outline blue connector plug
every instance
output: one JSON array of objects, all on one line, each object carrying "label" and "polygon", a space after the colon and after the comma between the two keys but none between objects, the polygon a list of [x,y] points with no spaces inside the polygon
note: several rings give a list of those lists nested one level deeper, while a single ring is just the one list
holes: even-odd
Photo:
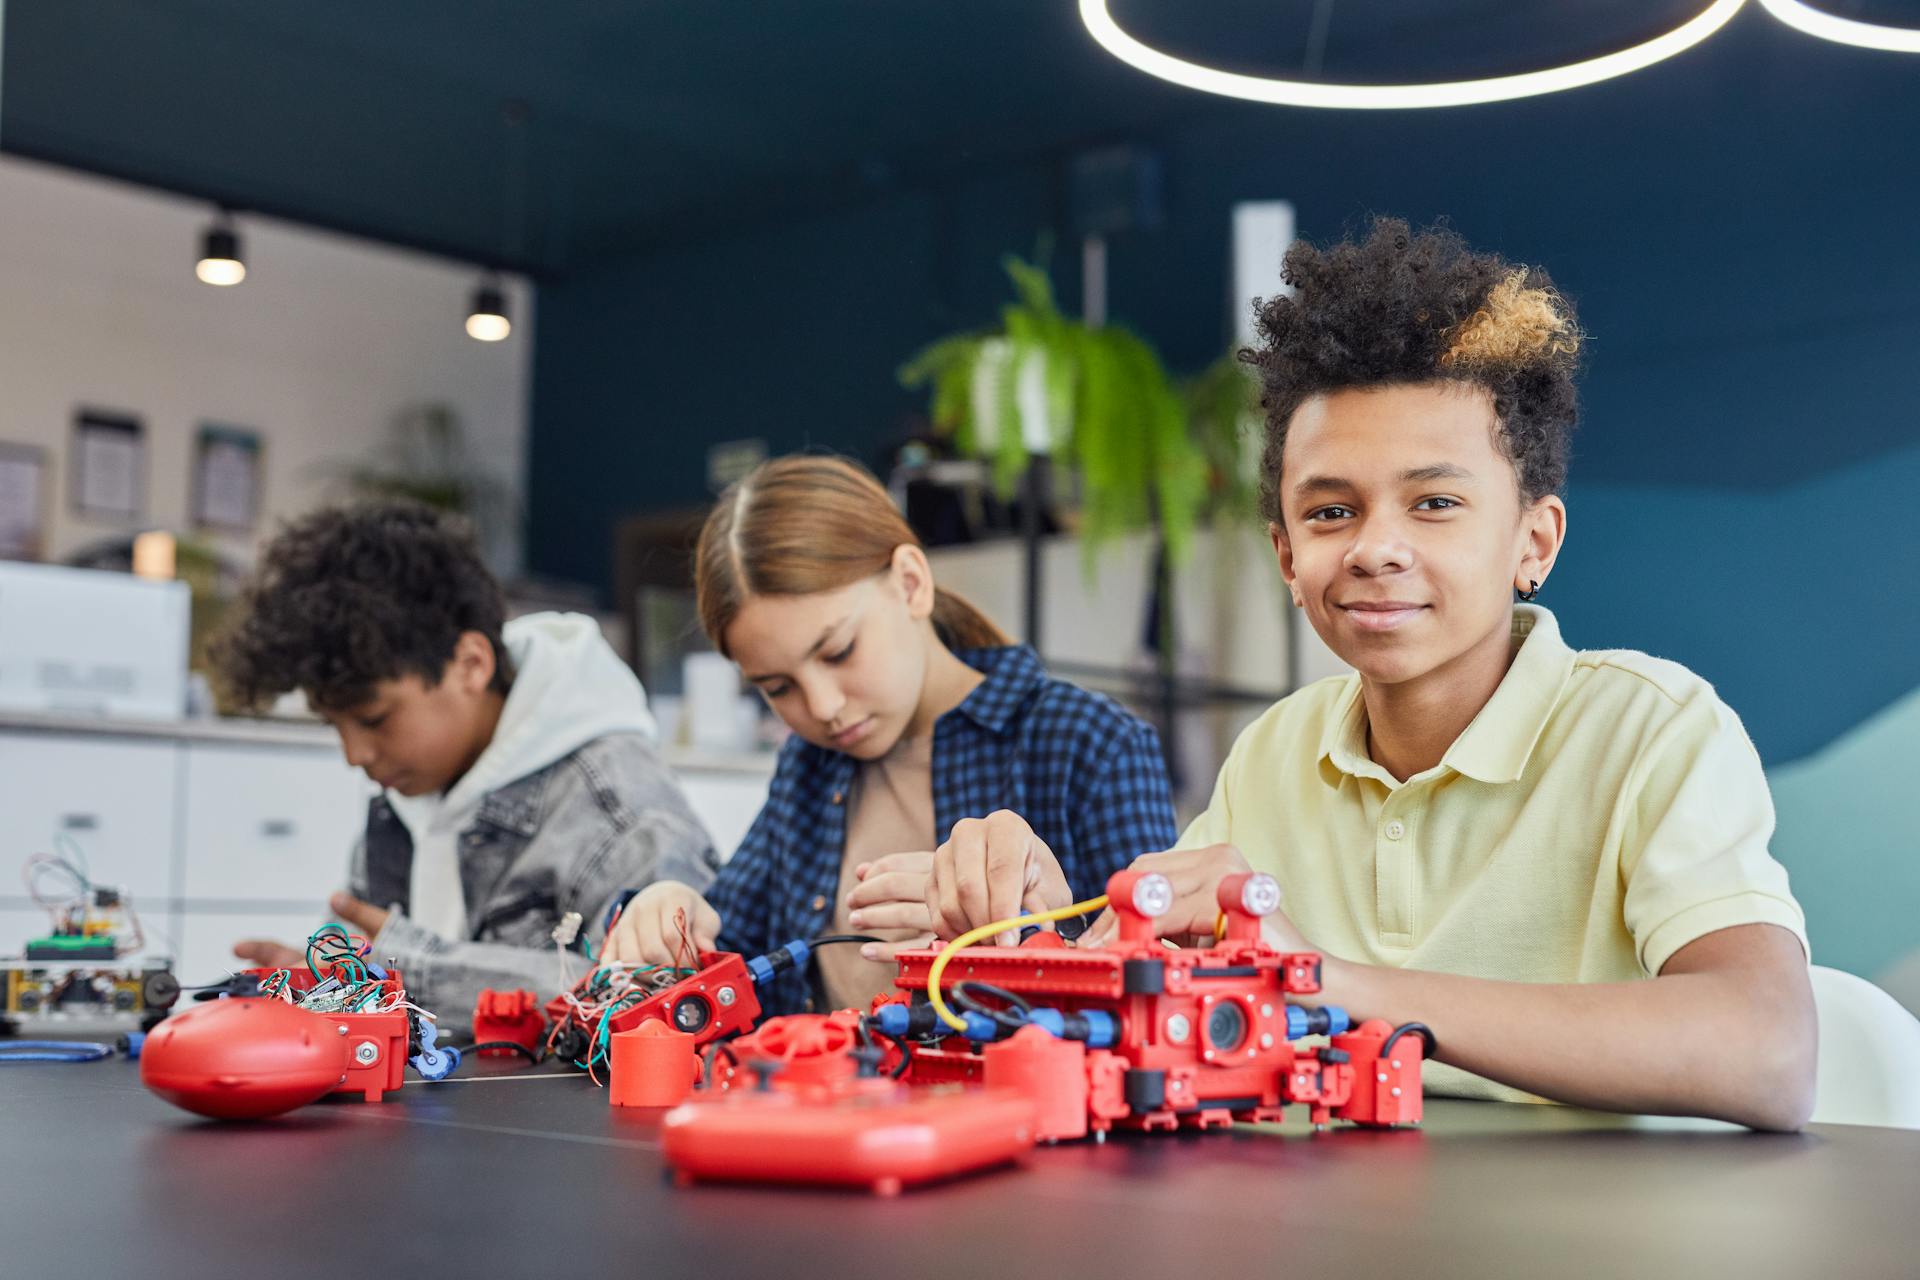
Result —
[{"label": "blue connector plug", "polygon": [[1339,1035],[1351,1027],[1350,1017],[1343,1008],[1336,1006],[1310,1007],[1289,1004],[1286,1008],[1286,1038],[1291,1041],[1310,1035]]},{"label": "blue connector plug", "polygon": [[756,985],[762,985],[778,974],[790,968],[803,968],[810,957],[812,948],[805,940],[794,940],[764,955],[747,959],[745,963],[749,973]]},{"label": "blue connector plug", "polygon": [[1027,1020],[1057,1038],[1084,1041],[1089,1048],[1107,1048],[1116,1043],[1118,1036],[1118,1021],[1105,1010],[1090,1009],[1070,1014],[1051,1008],[1039,1008],[1031,1011]]},{"label": "blue connector plug", "polygon": [[923,1039],[935,1035],[963,1035],[974,1041],[991,1041],[997,1037],[1000,1029],[993,1020],[979,1013],[955,1011],[967,1025],[965,1032],[957,1031],[940,1019],[929,1004],[894,1004],[882,1005],[874,1015],[874,1024],[881,1033],[896,1039]]}]

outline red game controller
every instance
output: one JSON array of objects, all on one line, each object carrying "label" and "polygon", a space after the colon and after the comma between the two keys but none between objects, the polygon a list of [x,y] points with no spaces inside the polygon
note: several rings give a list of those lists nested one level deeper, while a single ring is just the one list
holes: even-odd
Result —
[{"label": "red game controller", "polygon": [[185,1110],[219,1119],[256,1119],[280,1114],[317,1101],[344,1081],[353,1063],[349,1041],[334,1020],[273,999],[225,999],[170,1016],[147,1037],[140,1059],[142,1082],[154,1093]]}]

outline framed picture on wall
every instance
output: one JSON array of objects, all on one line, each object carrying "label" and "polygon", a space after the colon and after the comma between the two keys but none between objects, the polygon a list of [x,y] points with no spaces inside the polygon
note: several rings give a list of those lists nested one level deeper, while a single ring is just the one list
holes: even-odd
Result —
[{"label": "framed picture on wall", "polygon": [[0,560],[39,560],[45,555],[45,492],[46,458],[44,450],[30,445],[0,442]]},{"label": "framed picture on wall", "polygon": [[76,416],[70,460],[72,506],[77,515],[91,520],[124,521],[137,519],[144,514],[146,473],[144,429],[141,420],[134,416],[82,409]]},{"label": "framed picture on wall", "polygon": [[193,474],[192,519],[197,527],[242,534],[251,533],[256,525],[260,507],[262,471],[262,441],[258,432],[238,427],[211,423],[202,425],[197,441]]}]

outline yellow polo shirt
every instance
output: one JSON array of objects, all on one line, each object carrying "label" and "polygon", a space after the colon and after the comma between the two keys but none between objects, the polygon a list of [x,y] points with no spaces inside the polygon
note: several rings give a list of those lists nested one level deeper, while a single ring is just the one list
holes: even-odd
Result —
[{"label": "yellow polo shirt", "polygon": [[[1400,783],[1368,756],[1366,711],[1357,674],[1321,680],[1283,699],[1241,734],[1220,772],[1210,806],[1183,834],[1179,848],[1231,843],[1284,886],[1285,909],[1307,938],[1329,955],[1361,962],[1535,983],[1608,982],[1655,975],[1678,949],[1707,933],[1741,924],[1772,923],[1791,929],[1806,947],[1803,915],[1767,846],[1775,819],[1760,761],[1739,720],[1704,680],[1677,664],[1632,651],[1573,651],[1565,645],[1549,610],[1518,604],[1513,625],[1514,660],[1495,694],[1434,767]],[[1430,1064],[1426,1084],[1432,1092],[1515,1100],[1530,1096],[1441,1064]]]}]

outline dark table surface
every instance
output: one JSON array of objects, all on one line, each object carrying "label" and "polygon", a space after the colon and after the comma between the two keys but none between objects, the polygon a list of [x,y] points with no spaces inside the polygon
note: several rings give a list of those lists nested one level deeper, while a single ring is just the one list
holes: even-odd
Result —
[{"label": "dark table surface", "polygon": [[884,1199],[842,1190],[672,1187],[663,1175],[655,1112],[614,1110],[587,1079],[501,1062],[470,1063],[445,1084],[409,1083],[383,1103],[326,1102],[271,1121],[235,1125],[198,1119],[145,1092],[134,1064],[118,1059],[93,1064],[0,1066],[0,1277],[370,1277],[833,1276],[1024,1275],[1321,1276],[1920,1276],[1920,1132],[1821,1126],[1799,1135],[1759,1135],[1708,1123],[1612,1117],[1562,1108],[1430,1100],[1423,1129],[1382,1132],[1285,1126],[1071,1144],[1037,1150],[1022,1165]]}]

